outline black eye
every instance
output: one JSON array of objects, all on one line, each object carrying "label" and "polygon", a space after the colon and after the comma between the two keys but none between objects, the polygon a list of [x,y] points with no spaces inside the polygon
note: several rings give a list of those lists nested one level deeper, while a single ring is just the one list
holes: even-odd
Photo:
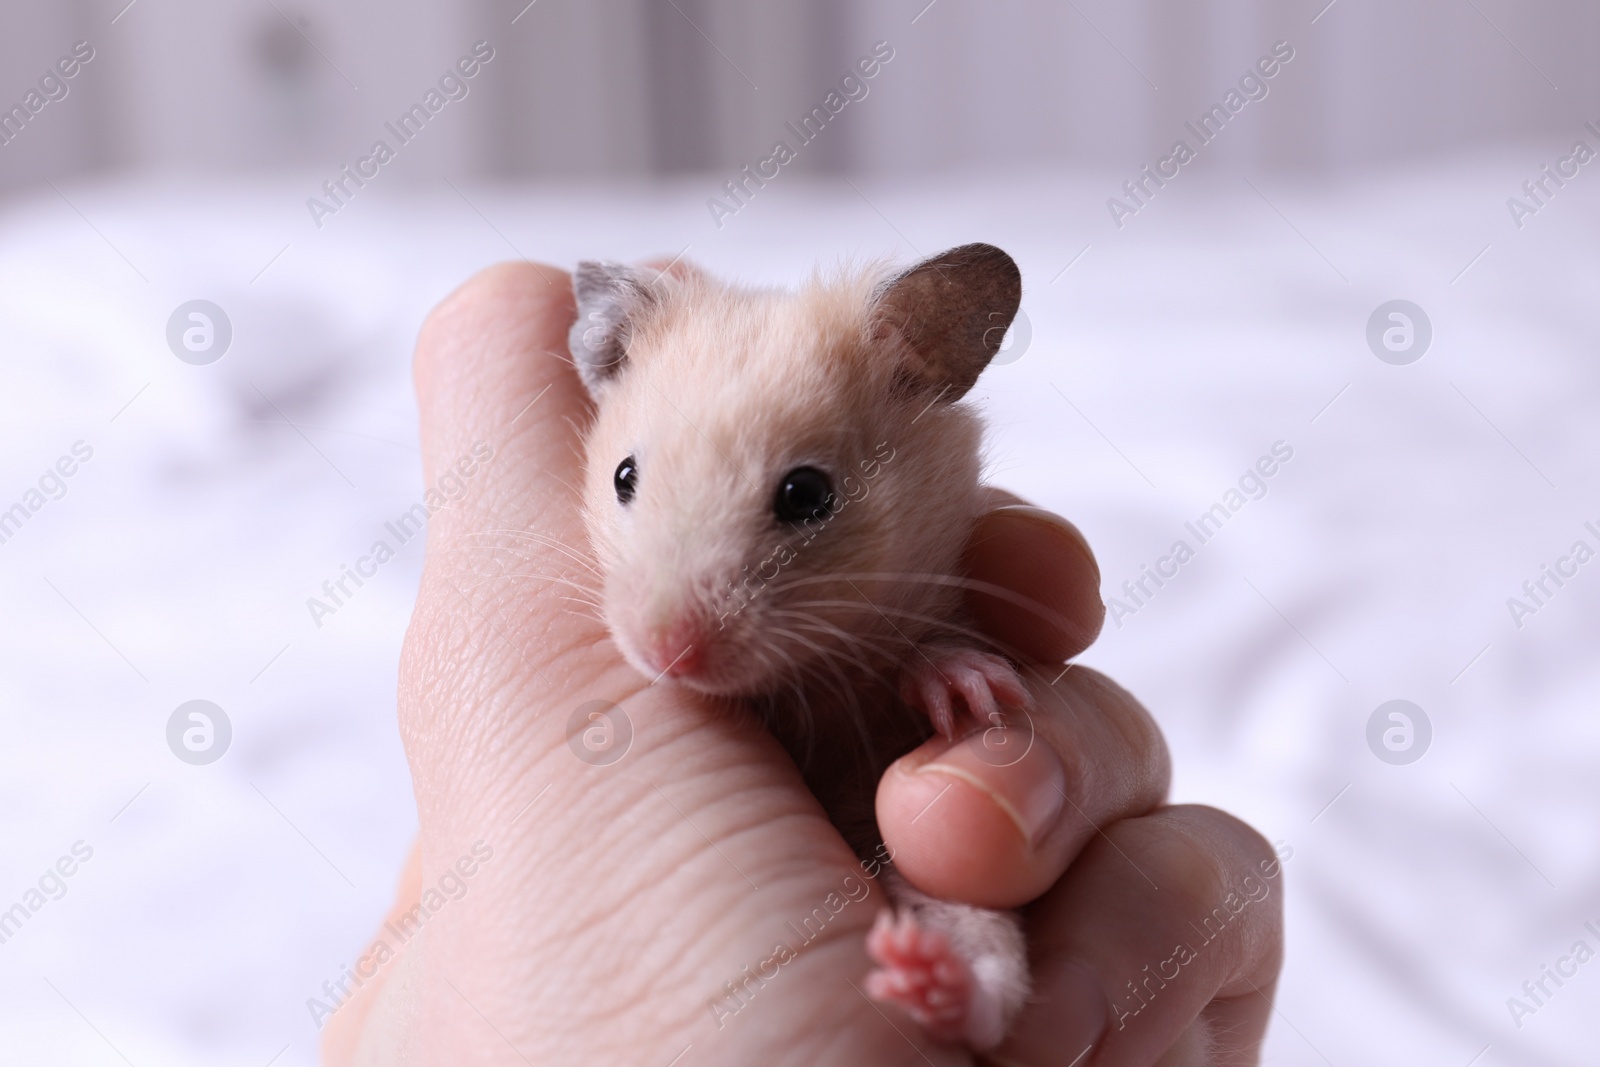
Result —
[{"label": "black eye", "polygon": [[788,472],[780,481],[774,502],[774,512],[780,520],[789,523],[799,523],[829,511],[834,498],[831,482],[825,473],[813,467],[801,467]]},{"label": "black eye", "polygon": [[619,503],[626,505],[633,499],[635,493],[638,474],[638,468],[634,457],[628,455],[616,468],[613,481],[616,494]]}]

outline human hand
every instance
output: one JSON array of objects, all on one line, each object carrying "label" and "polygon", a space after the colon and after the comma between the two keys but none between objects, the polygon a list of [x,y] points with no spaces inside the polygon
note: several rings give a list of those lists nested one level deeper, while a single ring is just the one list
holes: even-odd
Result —
[{"label": "human hand", "polygon": [[[399,714],[418,804],[420,836],[389,923],[357,971],[365,983],[331,1020],[324,1052],[328,1063],[964,1064],[971,1054],[926,1040],[906,1019],[884,1014],[856,988],[869,967],[864,938],[883,901],[771,736],[682,689],[651,685],[624,663],[583,601],[595,584],[575,488],[588,400],[564,354],[574,308],[564,273],[524,264],[482,272],[433,311],[419,341],[415,368],[428,485],[479,449],[465,498],[432,518],[426,566],[402,661]],[[972,576],[1047,606],[1030,612],[1001,596],[976,597],[972,606],[989,633],[1054,669],[1029,671],[1037,706],[1027,753],[1014,761],[980,759],[974,744],[930,741],[888,771],[878,793],[879,823],[902,874],[933,894],[999,907],[1026,903],[1037,996],[994,1063],[1151,1065],[1200,1018],[1231,1049],[1214,1063],[1253,1063],[1280,954],[1277,896],[1242,911],[1136,1015],[1117,1019],[1107,995],[1159,965],[1272,851],[1243,825],[1208,809],[1160,808],[1169,780],[1165,748],[1149,716],[1122,690],[1082,667],[1056,675],[1099,629],[1098,573],[1076,530],[1042,512],[998,498],[972,539]],[[599,766],[571,744],[573,712],[596,699],[619,707],[633,733],[624,758]],[[786,924],[829,900],[844,901],[823,934],[761,982],[743,985],[790,935]],[[870,890],[858,900],[844,880]],[[746,994],[728,1001],[725,982]]]},{"label": "human hand", "polygon": [[1029,723],[953,745],[937,736],[893,765],[879,784],[878,825],[901,873],[934,896],[992,907],[1024,906],[1034,984],[1032,1000],[1001,1047],[980,1060],[1002,1067],[1243,1067],[1257,1064],[1282,957],[1281,864],[1273,849],[1250,827],[1215,808],[1163,804],[1170,775],[1167,750],[1152,717],[1129,693],[1093,669],[1060,666],[1095,640],[1103,618],[1099,572],[1087,543],[1072,525],[1001,490],[990,490],[989,509],[971,536],[966,569],[975,586],[993,591],[970,596],[969,605],[984,633],[1029,661],[1052,666],[1027,672],[1036,707]]}]

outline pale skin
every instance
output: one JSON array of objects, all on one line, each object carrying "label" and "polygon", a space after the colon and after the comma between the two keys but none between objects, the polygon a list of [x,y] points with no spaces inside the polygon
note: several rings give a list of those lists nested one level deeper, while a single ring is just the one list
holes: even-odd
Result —
[{"label": "pale skin", "polygon": [[[1061,668],[1097,634],[1103,611],[1092,553],[1072,525],[997,490],[971,541],[970,574],[1043,603],[1042,613],[990,598],[970,605],[983,629],[1028,656],[1035,740],[1017,763],[977,759],[972,744],[933,739],[892,766],[878,787],[878,823],[899,872],[927,893],[989,907],[1025,907],[1035,995],[1006,1042],[985,1059],[927,1038],[904,1016],[873,1004],[859,989],[871,966],[863,945],[884,898],[880,887],[834,911],[824,933],[783,964],[768,964],[790,921],[811,914],[862,870],[776,743],[755,725],[718,713],[700,696],[638,675],[562,582],[592,583],[577,491],[582,434],[592,404],[565,355],[574,310],[569,278],[557,268],[518,263],[484,270],[441,304],[424,324],[415,359],[426,485],[486,441],[495,455],[469,478],[465,499],[431,519],[423,579],[400,665],[399,719],[418,804],[419,834],[390,918],[409,910],[428,887],[465,885],[406,942],[380,934],[397,955],[357,966],[367,979],[325,1026],[325,1063],[766,1065],[1112,1067],[1257,1064],[1282,954],[1282,872],[1263,878],[1273,848],[1245,824],[1213,808],[1166,805],[1170,759],[1154,720],[1128,693],[1086,667]],[[574,709],[596,699],[620,705],[634,732],[626,756],[602,767],[577,758],[567,738]],[[1195,930],[1243,884],[1269,887],[1205,942]],[[1137,1000],[1126,984],[1147,979],[1146,966],[1178,973]],[[745,981],[746,970],[768,976],[732,1001],[723,983]],[[1168,962],[1180,942],[1201,947],[1181,968]],[[458,874],[479,841],[493,856]]]}]

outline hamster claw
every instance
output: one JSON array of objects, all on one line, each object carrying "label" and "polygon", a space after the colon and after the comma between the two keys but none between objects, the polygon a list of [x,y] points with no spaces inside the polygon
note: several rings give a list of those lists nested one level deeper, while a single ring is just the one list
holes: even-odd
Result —
[{"label": "hamster claw", "polygon": [[924,710],[938,733],[951,738],[957,737],[956,723],[958,716],[951,696],[959,696],[972,716],[984,723],[996,721],[1002,706],[1025,708],[1032,707],[1032,698],[1023,680],[1014,667],[1003,657],[971,649],[953,649],[928,652],[921,662],[909,668],[902,681],[901,694],[906,703]]}]

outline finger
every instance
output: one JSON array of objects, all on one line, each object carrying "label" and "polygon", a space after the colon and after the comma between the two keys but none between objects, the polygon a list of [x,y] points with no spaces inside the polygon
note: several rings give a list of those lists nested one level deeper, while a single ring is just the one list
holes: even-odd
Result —
[{"label": "finger", "polygon": [[981,730],[955,742],[938,736],[894,763],[881,779],[876,801],[879,827],[901,873],[920,889],[935,896],[991,907],[1012,907],[1034,899],[1051,887],[1097,832],[1096,827],[1149,812],[1163,801],[1171,778],[1167,748],[1152,717],[1130,694],[1097,672],[1074,665],[1052,683],[1050,675],[1031,671],[1027,681],[1035,706],[1026,713],[1009,713],[1006,728]]},{"label": "finger", "polygon": [[1090,645],[1101,630],[1105,610],[1099,594],[1100,572],[1088,544],[1076,527],[1059,516],[1028,504],[1004,490],[986,488],[988,507],[974,527],[965,559],[965,573],[976,585],[967,595],[968,609],[982,631],[1025,657],[1043,663],[1061,663]]},{"label": "finger", "polygon": [[990,510],[1008,505],[1030,505],[1029,501],[1010,491],[996,486],[985,485],[980,487],[980,492],[985,510]]},{"label": "finger", "polygon": [[[567,353],[566,334],[576,314],[569,276],[556,268],[526,263],[505,263],[483,270],[459,287],[429,314],[420,333],[413,364],[413,376],[418,398],[426,485],[434,489],[452,470],[461,477],[462,457],[482,456],[485,444],[497,458],[488,461],[485,476],[468,475],[477,490],[487,483],[555,494],[571,494],[559,473],[571,467],[578,431],[571,421],[587,410],[587,400]],[[448,523],[459,509],[442,509],[440,517]],[[564,513],[572,509],[541,508]]]},{"label": "finger", "polygon": [[1185,805],[1109,826],[1051,892],[1027,911],[1031,960],[1036,982],[1032,999],[992,1062],[1013,1067],[1148,1067],[1158,1062],[1175,1067],[1254,1065],[1271,1008],[1270,1000],[1282,959],[1282,866],[1271,846],[1248,826],[1215,809]]},{"label": "finger", "polygon": [[[389,524],[392,536],[414,536],[427,525],[427,547],[422,582],[403,654],[400,717],[420,798],[450,786],[453,770],[442,750],[468,757],[480,743],[496,753],[507,753],[507,738],[521,736],[529,725],[506,700],[508,693],[536,685],[552,700],[586,676],[551,668],[556,657],[602,659],[591,652],[603,643],[603,626],[571,602],[598,599],[597,578],[579,508],[581,436],[592,406],[567,355],[567,333],[576,315],[569,277],[555,268],[519,262],[489,267],[466,282],[430,313],[419,335],[413,370],[418,399],[426,492],[423,501]],[[456,711],[477,698],[492,712],[463,721]],[[471,661],[449,661],[463,647],[473,650]]]},{"label": "finger", "polygon": [[[340,1067],[353,1062],[368,1018],[377,1004],[392,968],[376,969],[370,976],[366,973],[369,959],[373,954],[370,945],[368,953],[356,961],[356,967],[364,980],[351,997],[340,1005],[333,1015],[327,1018],[321,1041],[322,1062],[329,1067]],[[420,842],[414,842],[401,874],[394,901],[384,920],[385,925],[401,920],[419,900],[422,882]],[[374,945],[384,942],[375,939]]]},{"label": "finger", "polygon": [[420,333],[412,369],[418,398],[426,492],[422,504],[397,523],[401,533],[412,532],[408,520],[423,512],[430,530],[427,579],[448,580],[456,591],[445,598],[461,609],[460,597],[499,573],[518,571],[542,576],[515,586],[526,595],[547,598],[561,581],[583,581],[581,563],[587,552],[578,492],[582,429],[591,413],[590,403],[567,353],[567,333],[576,315],[569,275],[555,268],[528,263],[505,263],[480,271],[431,311]]}]

